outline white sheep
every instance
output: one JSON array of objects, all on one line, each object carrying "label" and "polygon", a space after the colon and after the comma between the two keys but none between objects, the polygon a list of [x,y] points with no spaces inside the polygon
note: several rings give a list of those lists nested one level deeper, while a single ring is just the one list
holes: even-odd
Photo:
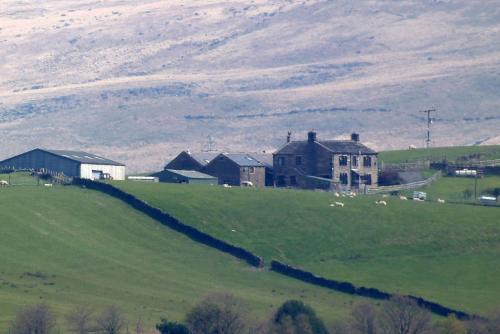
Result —
[{"label": "white sheep", "polygon": [[342,207],[344,207],[344,203],[342,202],[335,202],[335,204],[334,202],[335,206]]},{"label": "white sheep", "polygon": [[387,202],[382,200],[380,201],[379,201],[374,202],[378,205],[380,205],[387,206]]},{"label": "white sheep", "polygon": [[8,186],[9,185],[8,181],[2,180],[0,180],[0,186]]},{"label": "white sheep", "polygon": [[409,199],[405,196],[401,196],[403,195],[399,196],[400,200],[407,200]]},{"label": "white sheep", "polygon": [[438,198],[437,201],[439,203],[444,204],[445,202],[445,200]]},{"label": "white sheep", "polygon": [[223,184],[223,187],[226,188],[231,188],[231,185],[227,184]]},{"label": "white sheep", "polygon": [[46,187],[51,187],[54,185],[50,183],[47,183],[43,185]]},{"label": "white sheep", "polygon": [[340,194],[337,192],[335,192],[334,195],[336,197],[340,197]]},{"label": "white sheep", "polygon": [[382,198],[387,198],[390,196],[386,194],[384,194],[383,193]]}]

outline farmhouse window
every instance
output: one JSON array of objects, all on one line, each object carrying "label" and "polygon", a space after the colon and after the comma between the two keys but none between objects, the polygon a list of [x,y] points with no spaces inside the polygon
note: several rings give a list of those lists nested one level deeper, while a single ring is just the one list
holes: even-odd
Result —
[{"label": "farmhouse window", "polygon": [[298,166],[302,165],[302,156],[296,156],[295,159],[295,164]]},{"label": "farmhouse window", "polygon": [[363,163],[364,167],[371,167],[372,165],[372,160],[370,156],[367,156],[363,157]]},{"label": "farmhouse window", "polygon": [[292,186],[296,186],[297,184],[296,176],[290,176],[290,183]]},{"label": "farmhouse window", "polygon": [[340,173],[340,178],[339,176],[340,182],[341,184],[346,185],[348,184],[348,174],[346,173]]},{"label": "farmhouse window", "polygon": [[285,166],[285,157],[278,157],[278,166]]},{"label": "farmhouse window", "polygon": [[343,155],[339,156],[339,165],[342,166],[347,166],[348,162],[348,157],[346,155]]},{"label": "farmhouse window", "polygon": [[254,167],[249,167],[249,173],[252,174],[256,171],[255,170]]},{"label": "farmhouse window", "polygon": [[352,156],[352,165],[353,167],[357,167],[358,165],[358,157],[356,156]]}]

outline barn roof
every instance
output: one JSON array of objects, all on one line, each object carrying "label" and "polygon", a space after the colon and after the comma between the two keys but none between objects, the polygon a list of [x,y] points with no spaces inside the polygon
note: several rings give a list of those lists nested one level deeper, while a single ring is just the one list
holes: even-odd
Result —
[{"label": "barn roof", "polygon": [[220,153],[212,152],[192,152],[186,151],[186,153],[190,155],[193,159],[197,161],[200,165],[205,166],[216,157]]},{"label": "barn roof", "polygon": [[254,158],[259,162],[269,168],[273,168],[273,155],[270,153],[250,153],[249,155]]},{"label": "barn roof", "polygon": [[253,157],[249,154],[243,153],[225,153],[221,154],[223,155],[241,167],[265,167],[265,164],[261,163],[260,161]]},{"label": "barn roof", "polygon": [[61,157],[81,163],[85,164],[104,165],[108,165],[125,166],[124,164],[93,154],[81,151],[63,150],[39,149],[41,151],[47,152]]},{"label": "barn roof", "polygon": [[196,171],[186,170],[182,170],[166,169],[166,171],[185,177],[191,179],[216,179],[216,177],[206,174]]},{"label": "barn roof", "polygon": [[[369,148],[360,142],[348,140],[330,140],[328,141],[315,141],[314,143],[324,148],[333,153],[362,154],[377,154],[377,152]],[[275,153],[276,154],[299,154],[306,151],[308,143],[307,139],[306,141],[293,141],[289,143]]]}]

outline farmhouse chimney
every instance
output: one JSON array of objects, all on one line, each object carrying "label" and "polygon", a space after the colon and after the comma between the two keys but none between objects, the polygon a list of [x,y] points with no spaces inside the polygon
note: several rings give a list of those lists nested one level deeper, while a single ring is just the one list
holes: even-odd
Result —
[{"label": "farmhouse chimney", "polygon": [[357,133],[352,133],[351,136],[351,140],[355,142],[359,142],[360,140],[360,135]]},{"label": "farmhouse chimney", "polygon": [[290,143],[291,141],[292,132],[290,131],[288,131],[287,138],[287,143]]},{"label": "farmhouse chimney", "polygon": [[317,137],[317,136],[316,132],[312,131],[308,132],[308,142],[315,142]]}]

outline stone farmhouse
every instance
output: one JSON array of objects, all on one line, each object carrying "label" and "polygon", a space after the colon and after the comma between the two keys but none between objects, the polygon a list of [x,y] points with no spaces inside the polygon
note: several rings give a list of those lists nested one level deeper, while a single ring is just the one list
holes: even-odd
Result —
[{"label": "stone farmhouse", "polygon": [[360,136],[354,132],[351,136],[351,140],[318,140],[316,132],[309,132],[307,140],[301,141],[291,141],[289,133],[286,145],[275,152],[273,156],[274,178],[276,187],[285,187],[337,189],[363,189],[367,186],[374,187],[378,182],[377,152],[360,143]]}]

